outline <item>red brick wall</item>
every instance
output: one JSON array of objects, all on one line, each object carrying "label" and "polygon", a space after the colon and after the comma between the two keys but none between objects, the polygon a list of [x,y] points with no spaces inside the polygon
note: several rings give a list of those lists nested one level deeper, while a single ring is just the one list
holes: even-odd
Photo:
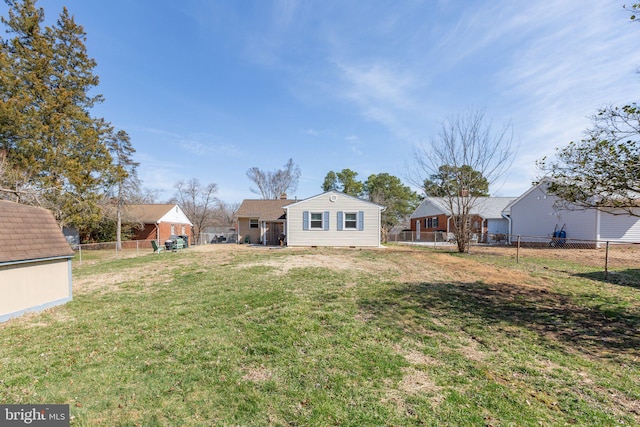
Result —
[{"label": "red brick wall", "polygon": [[143,229],[137,229],[133,236],[131,240],[152,240],[156,239],[156,228],[154,224],[145,224]]},{"label": "red brick wall", "polygon": [[[193,237],[192,235],[191,224],[174,223],[174,232],[172,233],[171,227],[172,223],[163,222],[158,225],[160,237],[158,242],[162,243],[167,240],[171,234],[180,235],[185,235],[189,236],[189,244],[192,244]],[[135,233],[132,240],[153,240],[157,239],[157,229],[155,224],[145,224],[144,228]]]},{"label": "red brick wall", "polygon": [[[423,232],[445,231],[454,232],[455,230],[455,226],[454,221],[450,221],[450,224],[447,223],[448,219],[447,215],[441,214],[441,215],[416,218],[411,220],[411,231],[416,232],[416,222],[420,221],[420,231]],[[471,220],[471,231],[475,233],[487,233],[486,227],[483,227],[483,219],[478,216],[473,216]],[[426,223],[426,219],[436,217],[438,218],[438,227],[434,228],[427,228]],[[478,228],[476,229],[475,225],[476,221],[478,224]],[[449,230],[446,228],[449,227]]]},{"label": "red brick wall", "polygon": [[[447,222],[448,218],[447,215],[442,214],[440,215],[432,216],[417,218],[411,220],[411,231],[415,232],[417,228],[416,226],[416,222],[420,221],[420,232],[447,231]],[[438,217],[438,227],[434,228],[427,228],[426,223],[427,218],[433,218]]]}]

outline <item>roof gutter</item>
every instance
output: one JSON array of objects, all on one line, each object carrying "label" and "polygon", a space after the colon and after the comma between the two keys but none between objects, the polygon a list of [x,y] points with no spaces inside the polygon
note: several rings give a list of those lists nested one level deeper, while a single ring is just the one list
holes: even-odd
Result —
[{"label": "roof gutter", "polygon": [[44,258],[37,258],[25,260],[8,261],[4,262],[0,262],[0,267],[5,266],[28,264],[36,262],[42,262],[60,260],[73,258],[74,255],[63,255],[65,256],[60,256]]}]

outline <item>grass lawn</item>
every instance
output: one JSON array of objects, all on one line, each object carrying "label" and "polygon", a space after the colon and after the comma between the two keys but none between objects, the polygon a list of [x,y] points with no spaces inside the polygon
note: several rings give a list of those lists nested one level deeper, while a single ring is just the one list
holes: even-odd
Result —
[{"label": "grass lawn", "polygon": [[212,245],[174,252],[118,260],[88,261],[74,267],[74,300],[66,305],[0,324],[0,403],[70,403],[73,426],[253,425],[286,426],[476,425],[480,426],[601,425],[640,425],[640,285],[605,282],[587,268],[529,268],[492,256],[436,253],[427,249],[394,246],[384,249],[268,249],[237,245]]}]

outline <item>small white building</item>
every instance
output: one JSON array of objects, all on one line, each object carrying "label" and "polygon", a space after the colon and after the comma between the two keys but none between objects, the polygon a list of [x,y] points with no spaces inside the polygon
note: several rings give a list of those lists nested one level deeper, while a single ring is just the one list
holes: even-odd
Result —
[{"label": "small white building", "polygon": [[71,259],[74,253],[51,213],[45,209],[20,204],[8,201],[0,201],[0,323],[28,312],[39,311],[68,302],[72,299],[72,276]]},{"label": "small white building", "polygon": [[383,206],[335,191],[330,191],[284,206],[286,217],[286,240],[288,246],[328,246],[379,247],[381,243],[381,212],[385,209]]},{"label": "small white building", "polygon": [[547,191],[551,182],[547,180],[542,180],[538,185],[534,186],[507,206],[502,214],[510,220],[511,236],[519,235],[522,242],[537,242],[544,238],[552,238],[555,230],[562,230],[566,232],[566,238],[573,240],[627,242],[640,242],[640,207],[636,217],[620,210],[602,211],[594,209],[568,205],[556,196]]}]

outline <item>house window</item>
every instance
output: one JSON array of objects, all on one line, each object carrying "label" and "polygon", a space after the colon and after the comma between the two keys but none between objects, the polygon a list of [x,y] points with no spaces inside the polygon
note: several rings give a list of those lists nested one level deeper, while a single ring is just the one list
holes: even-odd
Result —
[{"label": "house window", "polygon": [[170,229],[170,233],[171,235],[175,235],[175,224],[171,224]]},{"label": "house window", "polygon": [[432,218],[428,218],[427,221],[427,228],[438,228],[438,217],[434,217]]},{"label": "house window", "polygon": [[310,213],[310,228],[313,229],[323,229],[323,215],[320,211],[320,213],[312,213],[314,212]]},{"label": "house window", "polygon": [[187,234],[185,232],[185,227],[186,226],[182,225],[182,235],[183,235]]},{"label": "house window", "polygon": [[259,228],[259,220],[257,219],[250,219],[250,228]]},{"label": "house window", "polygon": [[346,213],[345,211],[344,216],[344,229],[357,229],[357,213]]},{"label": "house window", "polygon": [[360,231],[364,230],[364,211],[353,212],[349,212],[337,211],[337,227],[338,231],[347,230],[358,230]]}]

